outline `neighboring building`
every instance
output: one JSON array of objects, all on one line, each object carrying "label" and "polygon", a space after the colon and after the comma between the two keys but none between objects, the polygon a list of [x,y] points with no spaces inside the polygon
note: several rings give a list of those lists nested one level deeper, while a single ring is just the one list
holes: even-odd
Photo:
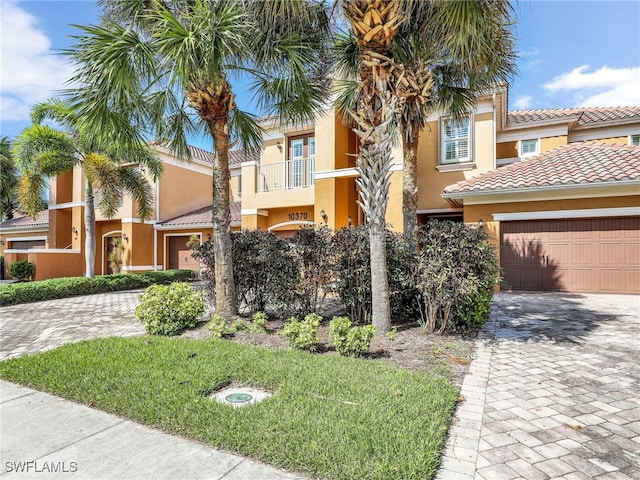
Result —
[{"label": "neighboring building", "polygon": [[[640,107],[568,109],[506,112],[507,92],[504,88],[480,101],[466,119],[456,122],[444,115],[433,115],[421,136],[418,153],[419,219],[444,218],[482,225],[496,240],[507,286],[518,289],[640,293]],[[357,201],[356,171],[357,137],[331,109],[313,124],[291,127],[266,119],[263,151],[250,155],[235,151],[231,153],[232,228],[259,228],[290,236],[299,226],[325,224],[335,229],[365,222]],[[99,218],[97,236],[100,242],[95,272],[108,273],[107,256],[110,237],[123,237],[127,249],[124,272],[183,267],[198,269],[185,244],[193,234],[205,241],[211,234],[211,154],[195,148],[191,164],[174,158],[168,150],[158,147],[165,165],[165,172],[156,185],[156,219],[143,225],[132,215],[132,205],[126,200],[117,218],[109,221]],[[81,254],[83,241],[81,171],[53,182],[46,250],[15,248],[13,239],[31,237],[18,228],[27,228],[28,222],[13,227],[4,222],[0,228],[8,259],[29,256],[41,273],[40,262],[66,248]],[[402,229],[402,153],[400,144],[394,150],[387,221],[395,231]]]}]

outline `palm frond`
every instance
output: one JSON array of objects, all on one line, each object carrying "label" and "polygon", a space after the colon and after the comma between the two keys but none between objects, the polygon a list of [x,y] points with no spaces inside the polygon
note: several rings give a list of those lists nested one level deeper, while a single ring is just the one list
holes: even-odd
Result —
[{"label": "palm frond", "polygon": [[153,191],[150,184],[144,176],[139,170],[132,168],[121,168],[117,170],[122,190],[132,196],[140,219],[144,221],[151,219],[154,212],[154,204]]},{"label": "palm frond", "polygon": [[39,172],[44,175],[51,176],[67,171],[81,160],[79,153],[72,138],[64,133],[45,125],[33,125],[24,130],[15,140],[13,153],[17,166],[24,172]]},{"label": "palm frond", "polygon": [[37,215],[41,210],[42,206],[42,199],[44,198],[45,188],[47,184],[45,177],[36,173],[27,172],[22,175],[19,182],[18,197],[20,208],[27,214],[35,219]]},{"label": "palm frond", "polygon": [[98,201],[98,207],[104,216],[108,218],[113,218],[117,212],[120,206],[122,198],[122,187],[118,171],[118,167],[107,155],[94,153],[90,153],[86,157],[84,164],[84,172],[88,182],[92,185],[93,189],[99,192]]},{"label": "palm frond", "polygon": [[229,119],[229,123],[232,142],[244,150],[252,150],[262,148],[262,141],[264,130],[257,116],[247,112],[242,111],[238,109],[234,109],[231,113]]}]

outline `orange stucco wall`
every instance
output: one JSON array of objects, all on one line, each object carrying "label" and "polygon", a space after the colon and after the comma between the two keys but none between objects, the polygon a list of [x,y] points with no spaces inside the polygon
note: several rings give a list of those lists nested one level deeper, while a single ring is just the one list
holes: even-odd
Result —
[{"label": "orange stucco wall", "polygon": [[541,147],[540,152],[542,153],[547,151],[567,144],[567,136],[563,136],[547,137],[541,139]]},{"label": "orange stucco wall", "polygon": [[159,194],[160,220],[166,220],[178,216],[203,207],[207,205],[211,205],[213,192],[212,181],[212,177],[207,174],[194,171],[173,165],[165,164],[163,174],[160,181]]}]

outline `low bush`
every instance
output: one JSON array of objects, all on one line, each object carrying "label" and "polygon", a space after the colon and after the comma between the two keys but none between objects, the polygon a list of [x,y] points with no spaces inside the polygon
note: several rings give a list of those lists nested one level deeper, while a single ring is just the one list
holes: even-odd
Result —
[{"label": "low bush", "polygon": [[249,327],[250,330],[255,332],[262,333],[266,333],[267,331],[266,326],[268,318],[267,314],[263,312],[256,312],[252,317],[253,322]]},{"label": "low bush", "polygon": [[185,329],[195,327],[198,319],[205,311],[204,292],[196,292],[190,284],[182,282],[178,282],[168,285],[151,285],[140,297],[140,302],[135,311],[136,318],[142,323],[148,333],[154,335],[172,335]]},{"label": "low bush", "polygon": [[213,315],[210,320],[207,326],[210,331],[211,331],[213,336],[217,338],[222,338],[226,336],[231,335],[237,331],[235,325],[228,326],[224,318],[218,315]]},{"label": "low bush", "polygon": [[322,317],[316,314],[308,314],[303,321],[299,321],[296,317],[291,317],[285,325],[281,333],[288,338],[290,347],[301,350],[316,351],[319,342],[318,331]]},{"label": "low bush", "polygon": [[194,272],[190,270],[170,270],[133,274],[126,274],[98,276],[93,278],[79,277],[69,277],[22,283],[0,284],[0,306],[10,305],[55,299],[113,291],[140,289],[156,284],[166,284],[178,281],[186,281],[194,279]]},{"label": "low bush", "polygon": [[372,324],[360,327],[356,326],[352,326],[351,320],[347,317],[334,317],[329,324],[329,335],[336,350],[339,354],[344,356],[359,357],[368,352],[375,329]]},{"label": "low bush", "polygon": [[20,281],[26,281],[30,280],[34,273],[34,265],[26,259],[18,262],[11,263],[9,267],[9,271],[12,277]]}]

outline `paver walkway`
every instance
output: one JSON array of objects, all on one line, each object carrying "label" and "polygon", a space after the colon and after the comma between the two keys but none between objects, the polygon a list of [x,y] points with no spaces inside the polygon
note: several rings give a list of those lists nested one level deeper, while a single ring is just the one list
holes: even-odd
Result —
[{"label": "paver walkway", "polygon": [[130,336],[141,335],[145,333],[141,323],[134,318],[134,311],[142,290],[111,292],[99,294],[0,307],[0,360],[51,349],[66,343],[95,338],[113,336]]},{"label": "paver walkway", "polygon": [[565,479],[569,480],[592,479],[640,479],[640,296],[533,293],[501,293],[496,298],[490,320],[478,339],[477,358],[473,361],[462,387],[463,401],[457,409],[437,480]]}]

